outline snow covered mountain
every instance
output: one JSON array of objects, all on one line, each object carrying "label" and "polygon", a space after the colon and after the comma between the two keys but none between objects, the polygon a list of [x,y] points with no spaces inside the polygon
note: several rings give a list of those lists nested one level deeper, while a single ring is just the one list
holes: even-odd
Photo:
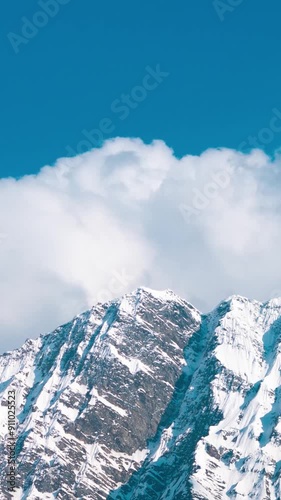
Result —
[{"label": "snow covered mountain", "polygon": [[99,304],[51,333],[27,342],[19,349],[0,356],[1,432],[1,462],[0,499],[9,498],[5,474],[7,457],[6,448],[8,391],[15,390],[16,397],[17,431],[17,491],[12,498],[25,499],[163,500],[216,499],[281,499],[281,298],[263,304],[236,295],[223,302],[210,314],[202,315],[192,306],[170,291],[156,292],[143,287],[130,294],[106,304]]}]

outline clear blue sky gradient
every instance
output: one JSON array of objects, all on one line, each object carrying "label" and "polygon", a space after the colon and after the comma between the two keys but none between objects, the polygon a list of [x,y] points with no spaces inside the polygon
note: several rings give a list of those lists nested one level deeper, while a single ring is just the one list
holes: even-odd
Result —
[{"label": "clear blue sky gradient", "polygon": [[[226,147],[237,148],[241,142],[270,124],[273,108],[281,109],[281,31],[280,27],[281,11],[280,0],[243,0],[237,7],[225,12],[222,22],[211,0],[140,1],[100,2],[71,0],[59,8],[59,12],[26,43],[20,43],[16,55],[7,35],[12,32],[20,36],[23,25],[22,16],[32,21],[34,15],[42,9],[36,0],[12,0],[2,5],[1,39],[2,69],[1,116],[2,120],[0,176],[21,176],[28,173],[35,173],[44,165],[53,163],[58,157],[65,156],[68,144],[74,150],[83,137],[82,131],[97,128],[102,118],[109,118],[114,125],[112,132],[104,136],[137,136],[148,142],[154,139],[163,139],[179,156],[188,153],[197,154],[209,147]],[[112,112],[112,103],[141,83],[147,72],[146,67],[156,68],[157,63],[169,75],[134,108],[124,120]],[[281,130],[263,147],[270,153],[281,145]]]}]

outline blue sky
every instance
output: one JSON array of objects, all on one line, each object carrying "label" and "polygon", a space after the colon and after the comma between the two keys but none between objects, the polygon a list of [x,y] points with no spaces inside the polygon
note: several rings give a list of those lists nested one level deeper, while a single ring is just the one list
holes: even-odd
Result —
[{"label": "blue sky", "polygon": [[276,0],[176,0],[172,2],[101,2],[70,0],[11,0],[2,6],[1,43],[2,59],[0,197],[0,333],[3,349],[21,345],[25,338],[49,331],[96,303],[114,299],[142,285],[159,290],[170,288],[203,311],[209,311],[230,294],[238,294],[264,301],[281,295],[281,270],[280,266],[281,228],[281,136],[280,3]]},{"label": "blue sky", "polygon": [[[99,2],[71,0],[59,8],[59,12],[26,43],[21,43],[16,54],[7,36],[11,32],[20,35],[24,24],[22,17],[32,20],[34,15],[43,8],[34,0],[4,2],[2,9],[1,37],[2,69],[1,116],[2,120],[0,176],[21,176],[26,173],[36,173],[44,164],[52,164],[58,157],[65,156],[68,144],[74,149],[83,138],[82,131],[97,128],[101,119],[108,117],[114,121],[114,130],[105,136],[124,136],[141,137],[146,143],[156,138],[164,140],[180,156],[187,153],[197,154],[209,147],[227,146],[235,149],[247,137],[268,126],[274,108],[281,109],[280,32],[281,6],[279,0],[244,0],[231,11],[226,11],[222,22],[211,0],[186,0],[142,2]],[[158,64],[170,76],[122,121],[111,113],[111,103],[140,83],[145,75],[147,65],[153,68]],[[270,153],[281,144],[281,134],[275,134],[274,139],[263,146]]]}]

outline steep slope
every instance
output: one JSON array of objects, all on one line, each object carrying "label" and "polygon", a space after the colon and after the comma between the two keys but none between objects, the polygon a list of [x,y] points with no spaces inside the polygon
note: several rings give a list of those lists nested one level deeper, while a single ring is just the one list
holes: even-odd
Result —
[{"label": "steep slope", "polygon": [[[6,407],[8,390],[15,389],[18,421],[17,466],[19,488],[14,499],[113,499],[182,500],[197,499],[281,499],[281,299],[263,304],[235,296],[223,302],[210,314],[201,316],[197,310],[170,291],[158,292],[143,288],[116,301],[94,307],[52,333],[25,343],[23,347],[0,357],[0,390],[2,406]],[[7,433],[7,416],[2,407],[0,426],[1,436],[1,498],[7,498],[5,473],[5,437]]]},{"label": "steep slope", "polygon": [[212,313],[203,318],[200,331],[195,333],[188,343],[185,352],[186,365],[182,370],[187,375],[182,385],[184,396],[181,401],[174,395],[175,411],[172,419],[165,417],[155,439],[149,442],[149,452],[143,465],[130,481],[111,495],[111,499],[211,499],[281,499],[281,340],[281,299],[264,304],[238,297],[234,297],[223,303]]},{"label": "steep slope", "polygon": [[[175,383],[180,375],[184,362],[183,349],[191,335],[199,328],[200,316],[196,310],[171,292],[151,293],[143,288],[113,303],[98,306],[76,318],[70,323],[34,341],[27,341],[22,348],[1,357],[2,406],[7,404],[7,391],[15,388],[19,423],[18,460],[18,484],[23,487],[14,498],[54,498],[54,493],[59,499],[80,498],[104,499],[112,488],[125,481],[146,457],[146,441],[155,434],[162,415],[173,394]],[[2,410],[1,437],[6,433],[6,414]],[[2,491],[5,492],[5,474],[1,473]],[[1,455],[5,455],[2,446]]]}]

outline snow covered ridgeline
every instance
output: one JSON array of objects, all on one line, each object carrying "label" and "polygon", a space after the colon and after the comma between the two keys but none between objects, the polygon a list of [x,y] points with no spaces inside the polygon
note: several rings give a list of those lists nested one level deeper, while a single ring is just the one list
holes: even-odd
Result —
[{"label": "snow covered ridgeline", "polygon": [[[17,399],[17,413],[19,421],[18,466],[19,480],[22,490],[18,492],[18,498],[53,498],[54,493],[60,498],[106,498],[109,492],[119,484],[126,481],[143,460],[146,454],[146,440],[155,434],[162,415],[172,396],[175,384],[184,363],[183,349],[188,339],[199,325],[200,315],[190,306],[169,292],[163,296],[154,297],[149,291],[140,289],[118,301],[94,307],[52,333],[33,341],[27,341],[22,348],[0,358],[2,401],[4,405],[8,388],[15,388]],[[1,428],[1,438],[5,436],[5,420]],[[2,480],[1,487],[5,495],[5,485]]]},{"label": "snow covered ridgeline", "polygon": [[[6,405],[8,390],[15,389],[17,396],[17,413],[19,420],[18,467],[20,489],[15,498],[41,499],[56,498],[168,499],[281,498],[280,487],[281,453],[280,348],[281,300],[275,300],[265,304],[234,296],[223,302],[210,314],[203,316],[189,304],[170,291],[158,292],[143,288],[116,301],[94,307],[52,333],[33,341],[27,341],[21,349],[3,355],[0,359],[1,402]],[[5,412],[1,412],[1,442],[6,434]],[[1,473],[1,495],[6,495],[6,486]]]},{"label": "snow covered ridgeline", "polygon": [[111,494],[112,499],[210,499],[242,498],[281,499],[281,399],[280,395],[281,343],[281,299],[264,304],[235,296],[223,302],[210,314],[202,318],[200,331],[194,333],[185,350],[186,365],[177,390],[173,395],[174,411],[171,419],[169,407],[154,439],[149,442],[149,452],[143,465],[131,478],[128,483]]}]

